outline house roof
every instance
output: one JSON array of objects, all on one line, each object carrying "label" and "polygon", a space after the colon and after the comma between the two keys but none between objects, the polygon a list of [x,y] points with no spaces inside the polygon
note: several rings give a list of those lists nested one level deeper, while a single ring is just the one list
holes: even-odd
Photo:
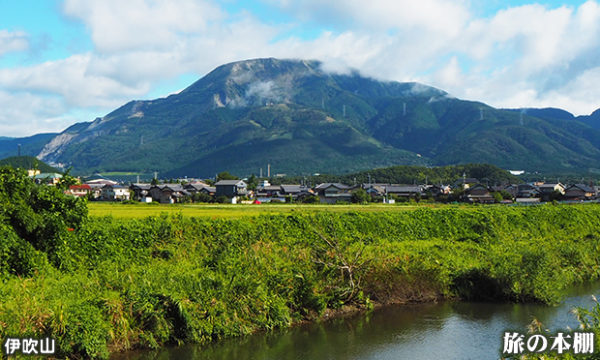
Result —
[{"label": "house roof", "polygon": [[398,185],[390,185],[385,187],[387,193],[420,193],[422,190],[421,186],[415,185],[406,186]]},{"label": "house roof", "polygon": [[79,185],[73,185],[69,186],[69,189],[74,190],[91,190],[91,187],[87,184],[83,184]]},{"label": "house roof", "polygon": [[192,188],[198,191],[209,185],[202,183],[189,183],[191,184],[187,184],[183,187],[186,189],[188,189]]},{"label": "house roof", "polygon": [[220,180],[214,185],[216,186],[220,186],[224,185],[225,186],[237,185],[241,183],[245,184],[243,180]]},{"label": "house roof", "polygon": [[117,183],[118,182],[107,179],[100,178],[102,179],[95,179],[86,181],[86,183],[91,185],[92,184],[112,185],[117,184]]},{"label": "house roof", "polygon": [[539,190],[539,187],[531,184],[519,184],[518,186],[518,190],[520,191],[525,190]]},{"label": "house roof", "polygon": [[281,186],[279,185],[269,185],[265,186],[259,186],[258,189],[260,191],[277,191],[281,190]]},{"label": "house roof", "polygon": [[135,183],[130,186],[131,190],[132,189],[149,190],[152,186],[151,184]]},{"label": "house roof", "polygon": [[304,186],[300,185],[292,184],[283,184],[285,185],[281,185],[281,188],[284,193],[299,193],[304,191],[308,191],[308,188]]},{"label": "house roof", "polygon": [[573,188],[578,188],[584,191],[585,192],[589,192],[593,193],[595,192],[595,188],[589,186],[584,184],[574,184],[574,185],[569,186],[567,190]]},{"label": "house roof", "polygon": [[316,186],[315,189],[320,190],[325,189],[331,187],[335,187],[341,190],[347,190],[351,188],[351,187],[344,184],[338,183],[323,183]]},{"label": "house roof", "polygon": [[104,185],[103,188],[110,189],[108,188],[117,189],[121,189],[128,188],[122,185],[116,184],[106,184],[108,185]]},{"label": "house roof", "polygon": [[538,186],[540,189],[545,188],[555,188],[558,184],[558,186],[565,187],[560,183],[546,183]]},{"label": "house roof", "polygon": [[178,192],[184,191],[184,189],[182,185],[180,184],[164,184],[162,188],[161,188],[162,190],[167,189]]},{"label": "house roof", "polygon": [[35,179],[41,179],[52,178],[50,179],[58,178],[62,178],[62,175],[58,173],[41,173],[39,174],[34,176]]}]

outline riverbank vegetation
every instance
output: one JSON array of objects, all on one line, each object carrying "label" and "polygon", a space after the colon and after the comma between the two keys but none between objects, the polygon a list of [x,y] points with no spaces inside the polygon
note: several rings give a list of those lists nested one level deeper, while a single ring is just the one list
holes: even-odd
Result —
[{"label": "riverbank vegetation", "polygon": [[566,285],[600,277],[600,207],[596,205],[547,205],[531,207],[472,207],[421,208],[410,211],[344,212],[317,211],[220,218],[166,215],[136,219],[87,216],[84,202],[63,196],[59,189],[34,186],[12,170],[0,170],[0,282],[0,337],[55,337],[61,356],[105,358],[113,351],[188,342],[201,343],[287,326],[297,322],[319,319],[351,308],[370,309],[374,304],[431,301],[442,298],[557,303]]}]

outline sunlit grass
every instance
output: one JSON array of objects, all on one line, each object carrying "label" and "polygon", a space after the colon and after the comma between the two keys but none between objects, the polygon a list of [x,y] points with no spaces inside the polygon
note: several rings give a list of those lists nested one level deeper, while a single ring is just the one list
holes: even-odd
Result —
[{"label": "sunlit grass", "polygon": [[142,218],[153,216],[180,214],[184,216],[218,218],[236,218],[248,216],[256,216],[264,214],[284,214],[302,212],[370,212],[393,211],[406,211],[425,208],[469,207],[464,205],[424,204],[404,204],[400,205],[372,204],[365,205],[355,204],[338,205],[314,204],[309,205],[295,204],[240,204],[236,205],[224,204],[128,204],[101,202],[89,202],[89,215],[98,217],[107,216],[112,216],[116,218]]}]

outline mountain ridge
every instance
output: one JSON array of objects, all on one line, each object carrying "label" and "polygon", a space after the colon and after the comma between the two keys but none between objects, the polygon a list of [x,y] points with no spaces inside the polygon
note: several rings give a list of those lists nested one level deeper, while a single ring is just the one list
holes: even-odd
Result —
[{"label": "mountain ridge", "polygon": [[417,83],[403,83],[371,79],[354,72],[338,74],[323,71],[318,60],[282,60],[269,58],[240,61],[220,66],[179,93],[155,100],[132,101],[91,122],[75,124],[51,139],[37,155],[42,160],[74,167],[74,171],[157,171],[170,176],[210,176],[224,169],[242,174],[257,173],[269,163],[279,172],[297,175],[324,171],[340,173],[396,165],[443,165],[485,162],[508,168],[517,168],[532,171],[592,171],[600,158],[600,127],[592,126],[600,115],[598,111],[587,117],[575,117],[560,109],[540,110],[533,109],[517,110],[496,109],[481,102],[456,99],[444,91]]}]

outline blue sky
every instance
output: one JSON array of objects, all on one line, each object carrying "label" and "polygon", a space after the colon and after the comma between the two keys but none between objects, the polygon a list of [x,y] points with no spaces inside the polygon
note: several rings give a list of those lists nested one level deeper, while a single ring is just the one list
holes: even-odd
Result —
[{"label": "blue sky", "polygon": [[385,80],[417,81],[441,88],[460,98],[483,101],[495,107],[560,107],[577,114],[587,114],[600,107],[600,24],[600,3],[596,1],[546,1],[398,0],[345,1],[289,0],[222,1],[204,0],[101,0],[22,0],[18,1],[0,0],[0,136],[24,136],[42,132],[57,132],[76,122],[92,120],[133,99],[151,99],[178,92],[222,63],[258,57],[306,58],[323,60],[326,70],[342,72],[354,67],[366,75]]}]

